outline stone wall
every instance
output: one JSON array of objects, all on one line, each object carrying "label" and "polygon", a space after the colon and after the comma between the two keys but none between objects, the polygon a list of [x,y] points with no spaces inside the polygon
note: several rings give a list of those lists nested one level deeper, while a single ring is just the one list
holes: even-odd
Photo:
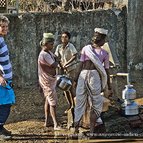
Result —
[{"label": "stone wall", "polygon": [[125,62],[126,60],[125,58],[126,40],[125,36],[126,32],[126,11],[125,9],[121,11],[119,15],[117,15],[111,10],[102,10],[85,12],[81,13],[82,12],[68,13],[32,13],[17,15],[7,15],[11,21],[10,26],[10,31],[8,36],[6,40],[7,40],[9,47],[11,55],[11,59],[13,64],[14,76],[14,84],[19,87],[24,87],[37,84],[37,60],[40,49],[39,46],[39,42],[41,39],[43,32],[53,32],[56,38],[55,46],[59,43],[60,35],[62,31],[67,30],[71,33],[72,37],[71,40],[78,50],[79,51],[86,44],[90,43],[91,38],[93,34],[94,27],[103,27],[109,29],[109,44],[113,52],[116,53],[124,70],[126,66]]},{"label": "stone wall", "polygon": [[9,46],[11,57],[12,62],[13,66],[14,76],[13,80],[14,80],[15,87],[27,87],[32,85],[36,85],[38,83],[37,72],[37,60],[40,49],[39,45],[39,41],[41,40],[43,32],[53,32],[56,38],[55,46],[59,43],[60,35],[62,31],[67,30],[71,33],[72,37],[71,40],[78,50],[79,52],[83,46],[89,43],[93,34],[94,27],[101,27],[109,29],[109,39],[108,37],[110,47],[117,59],[119,59],[121,66],[121,70],[124,71],[126,70],[126,41],[126,9],[124,8],[116,14],[115,11],[109,10],[102,10],[82,12],[66,13],[31,13],[16,15],[7,15],[10,20],[10,31],[6,39]]},{"label": "stone wall", "polygon": [[134,84],[137,91],[138,96],[143,96],[143,91],[141,87],[143,84],[143,29],[142,31],[143,25],[143,13],[142,11],[143,1],[131,0],[129,0],[128,9],[127,27],[127,52],[128,70],[130,73],[130,79],[132,83],[133,84]]}]

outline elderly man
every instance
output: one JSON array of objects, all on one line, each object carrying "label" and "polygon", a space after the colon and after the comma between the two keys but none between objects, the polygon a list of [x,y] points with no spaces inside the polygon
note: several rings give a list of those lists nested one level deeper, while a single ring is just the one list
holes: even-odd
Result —
[{"label": "elderly man", "polygon": [[106,29],[100,28],[95,28],[95,33],[92,39],[92,44],[84,47],[83,48],[81,52],[80,62],[80,66],[79,71],[75,79],[76,84],[77,82],[76,95],[75,118],[74,120],[75,132],[78,132],[79,124],[82,117],[85,112],[86,107],[88,102],[90,106],[90,132],[93,133],[95,132],[95,126],[97,121],[102,122],[101,118],[100,120],[100,115],[102,111],[103,103],[104,99],[101,93],[105,88],[108,82],[108,89],[111,90],[111,88],[108,76],[109,62],[109,57],[108,52],[101,48],[104,45],[106,36],[108,31]]}]

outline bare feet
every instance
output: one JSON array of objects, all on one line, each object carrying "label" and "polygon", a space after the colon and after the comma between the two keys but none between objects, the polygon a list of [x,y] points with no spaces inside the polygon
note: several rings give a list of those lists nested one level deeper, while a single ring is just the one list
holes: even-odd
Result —
[{"label": "bare feet", "polygon": [[54,130],[57,131],[59,131],[63,129],[59,126],[54,126]]}]

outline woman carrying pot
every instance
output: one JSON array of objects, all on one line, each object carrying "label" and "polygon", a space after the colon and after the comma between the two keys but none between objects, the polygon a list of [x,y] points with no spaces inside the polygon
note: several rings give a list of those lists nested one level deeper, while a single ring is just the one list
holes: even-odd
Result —
[{"label": "woman carrying pot", "polygon": [[[85,111],[88,102],[90,106],[90,133],[94,133],[96,123],[97,119],[100,119],[100,115],[102,111],[103,104],[104,98],[100,93],[104,90],[107,83],[107,74],[108,74],[105,69],[107,68],[108,70],[109,66],[109,58],[108,54],[105,50],[101,48],[104,45],[106,36],[108,31],[102,28],[95,28],[95,35],[94,35],[92,40],[92,44],[84,47],[83,48],[81,52],[80,63],[80,67],[77,75],[75,79],[75,83],[77,83],[76,94],[75,116],[74,121],[75,131],[77,134],[78,130],[80,121]],[[109,85],[109,91],[110,89],[110,83]],[[103,65],[104,62],[104,67]]]},{"label": "woman carrying pot", "polygon": [[58,63],[56,60],[54,54],[50,51],[53,49],[54,41],[54,35],[51,33],[44,33],[43,36],[42,41],[41,39],[40,45],[42,49],[39,55],[38,60],[38,71],[39,83],[43,91],[43,92],[45,99],[45,107],[44,105],[45,113],[45,125],[47,128],[48,124],[48,120],[49,114],[51,114],[54,125],[54,130],[59,130],[61,129],[58,125],[56,117],[56,108],[57,102],[56,87],[56,68],[58,67]]}]

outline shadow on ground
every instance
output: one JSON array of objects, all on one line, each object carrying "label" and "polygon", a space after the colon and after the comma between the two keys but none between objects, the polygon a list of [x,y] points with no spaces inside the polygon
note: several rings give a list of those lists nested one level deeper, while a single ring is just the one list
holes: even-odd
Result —
[{"label": "shadow on ground", "polygon": [[110,112],[105,113],[105,124],[107,129],[107,133],[95,134],[93,135],[89,134],[88,130],[81,128],[79,134],[73,134],[73,130],[68,130],[66,129],[67,125],[67,117],[64,113],[64,112],[68,107],[66,100],[61,91],[58,90],[58,99],[57,116],[59,124],[62,126],[63,130],[61,131],[55,131],[53,130],[53,126],[47,127],[49,128],[44,127],[44,115],[43,108],[44,102],[43,98],[40,94],[37,87],[30,87],[32,88],[22,89],[17,89],[15,90],[16,96],[16,101],[17,101],[15,106],[13,106],[10,116],[7,122],[6,128],[12,131],[13,135],[13,136],[12,140],[4,142],[0,140],[0,143],[89,143],[87,142],[92,143],[99,142],[103,143],[110,142],[131,142],[143,142],[141,138],[143,137],[143,128],[130,129],[126,119],[118,115],[117,111],[112,108],[108,111]]}]

